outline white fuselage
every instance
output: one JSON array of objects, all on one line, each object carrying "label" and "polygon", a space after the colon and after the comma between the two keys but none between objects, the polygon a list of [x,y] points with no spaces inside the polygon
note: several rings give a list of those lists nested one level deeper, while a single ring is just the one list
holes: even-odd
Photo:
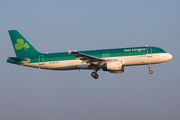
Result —
[{"label": "white fuselage", "polygon": [[[125,66],[140,65],[149,64],[153,64],[160,63],[168,61],[172,59],[172,55],[168,53],[158,53],[154,54],[138,55],[131,56],[113,57],[107,57],[102,59],[111,60],[120,60],[122,61],[122,65]],[[23,64],[21,65],[32,67],[47,69],[60,70],[64,70],[81,69],[91,69],[85,65],[87,64],[85,63],[84,63],[80,60],[65,60],[63,61],[50,61],[46,62],[28,63]]]}]

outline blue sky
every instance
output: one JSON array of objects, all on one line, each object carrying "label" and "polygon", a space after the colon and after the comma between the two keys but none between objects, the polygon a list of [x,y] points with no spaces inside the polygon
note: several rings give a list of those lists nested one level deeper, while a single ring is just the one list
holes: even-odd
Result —
[{"label": "blue sky", "polygon": [[[149,1],[139,0],[134,1],[130,0],[123,1],[119,0],[93,0],[89,1],[81,0],[53,0],[49,1],[33,0],[29,1],[19,0],[2,0],[0,6],[0,33],[1,42],[0,46],[1,50],[0,68],[0,120],[25,120],[40,119],[47,120],[51,119],[58,120],[68,120],[72,119],[79,120],[90,120],[94,119],[105,120],[115,120],[119,119],[126,120],[150,120],[154,119],[159,120],[175,120],[180,119],[180,88],[179,62],[180,58],[179,54],[180,36],[180,0],[153,0]],[[88,70],[58,71],[43,70],[14,65],[6,63],[7,57],[15,56],[8,32],[8,31],[16,28],[39,52],[63,52],[69,50],[84,50],[127,47],[146,46],[144,45],[156,46],[162,48],[173,55],[173,59],[168,62],[151,66],[154,72],[151,76],[148,72],[148,65],[140,66],[126,67],[124,73],[120,74],[113,74],[101,71],[98,72],[100,76],[98,80],[94,80],[90,75],[92,71]]]}]

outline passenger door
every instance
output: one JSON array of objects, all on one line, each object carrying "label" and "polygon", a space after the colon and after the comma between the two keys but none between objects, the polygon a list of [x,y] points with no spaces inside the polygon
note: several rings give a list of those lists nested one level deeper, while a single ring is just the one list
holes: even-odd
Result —
[{"label": "passenger door", "polygon": [[147,48],[147,57],[152,57],[152,48]]},{"label": "passenger door", "polygon": [[39,55],[39,65],[44,65],[44,55]]}]

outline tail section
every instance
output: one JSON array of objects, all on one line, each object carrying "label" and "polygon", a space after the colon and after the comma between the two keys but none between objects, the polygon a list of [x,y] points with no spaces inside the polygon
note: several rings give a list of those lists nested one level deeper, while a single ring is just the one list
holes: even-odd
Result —
[{"label": "tail section", "polygon": [[9,30],[9,33],[13,46],[17,57],[26,56],[40,54],[25,38],[16,30]]}]

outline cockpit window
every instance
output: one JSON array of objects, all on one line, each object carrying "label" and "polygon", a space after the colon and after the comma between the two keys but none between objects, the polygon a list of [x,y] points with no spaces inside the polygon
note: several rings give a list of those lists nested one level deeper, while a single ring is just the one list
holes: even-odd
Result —
[{"label": "cockpit window", "polygon": [[158,53],[166,52],[164,50],[158,50]]}]

